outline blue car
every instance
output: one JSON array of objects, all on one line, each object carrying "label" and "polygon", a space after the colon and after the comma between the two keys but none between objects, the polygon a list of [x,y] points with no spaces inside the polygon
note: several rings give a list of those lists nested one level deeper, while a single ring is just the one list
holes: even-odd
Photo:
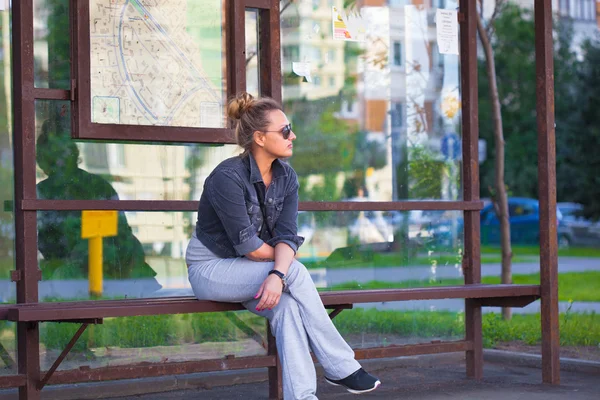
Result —
[{"label": "blue car", "polygon": [[[511,243],[514,245],[538,245],[540,234],[539,225],[540,221],[539,206],[539,200],[528,198],[513,197],[508,199],[509,217],[511,236]],[[500,224],[493,207],[493,204],[488,204],[481,212],[480,222],[481,224],[481,244],[487,244],[500,245]],[[564,246],[566,237],[566,233],[562,221],[562,216],[557,208],[558,230],[558,236],[559,246]]]}]

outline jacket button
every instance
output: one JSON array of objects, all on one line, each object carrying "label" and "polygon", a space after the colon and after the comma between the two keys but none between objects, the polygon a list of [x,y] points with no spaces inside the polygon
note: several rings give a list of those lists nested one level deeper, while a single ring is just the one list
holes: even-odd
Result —
[{"label": "jacket button", "polygon": [[271,203],[269,204],[273,203],[273,199],[271,198],[269,198],[268,201],[268,203]]}]

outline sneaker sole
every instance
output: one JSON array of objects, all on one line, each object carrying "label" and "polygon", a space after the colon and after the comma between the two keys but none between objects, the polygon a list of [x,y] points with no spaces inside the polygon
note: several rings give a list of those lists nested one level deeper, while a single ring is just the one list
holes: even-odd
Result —
[{"label": "sneaker sole", "polygon": [[341,384],[336,383],[331,381],[327,379],[325,379],[328,384],[335,386],[339,386],[343,387],[349,392],[353,394],[362,394],[367,393],[373,391],[378,388],[381,384],[382,383],[378,380],[376,381],[373,387],[365,390],[357,390],[351,389]]}]

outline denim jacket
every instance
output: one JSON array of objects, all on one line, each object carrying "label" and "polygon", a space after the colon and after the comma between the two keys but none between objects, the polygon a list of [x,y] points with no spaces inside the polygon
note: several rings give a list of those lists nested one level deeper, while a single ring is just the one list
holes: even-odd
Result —
[{"label": "denim jacket", "polygon": [[[263,180],[255,160],[251,153],[228,159],[219,164],[206,179],[200,201],[196,229],[196,236],[207,248],[220,257],[227,258],[243,256],[259,248],[265,242],[272,246],[282,242],[287,244],[296,252],[305,239],[297,235],[298,193],[299,184],[295,171],[286,163],[276,159],[272,165],[272,181],[266,192]],[[263,191],[264,204],[267,227],[263,227],[263,217],[256,188]]]}]

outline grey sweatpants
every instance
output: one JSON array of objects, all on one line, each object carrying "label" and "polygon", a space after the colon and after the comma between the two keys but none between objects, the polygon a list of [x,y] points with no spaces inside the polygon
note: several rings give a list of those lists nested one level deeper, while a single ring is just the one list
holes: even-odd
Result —
[{"label": "grey sweatpants", "polygon": [[279,304],[271,310],[255,311],[260,299],[253,299],[269,272],[273,268],[274,262],[255,262],[243,257],[239,258],[219,258],[202,244],[194,235],[191,240],[186,252],[189,280],[197,299],[228,302],[239,302],[250,311],[268,319],[275,338],[282,368],[284,400],[316,399],[316,377],[314,365],[310,355],[311,348],[323,368],[327,377],[334,379],[342,379],[359,369],[360,365],[354,358],[354,352],[341,336],[331,321],[323,305],[313,282],[305,266],[294,259],[288,271],[288,285],[282,294]]}]

